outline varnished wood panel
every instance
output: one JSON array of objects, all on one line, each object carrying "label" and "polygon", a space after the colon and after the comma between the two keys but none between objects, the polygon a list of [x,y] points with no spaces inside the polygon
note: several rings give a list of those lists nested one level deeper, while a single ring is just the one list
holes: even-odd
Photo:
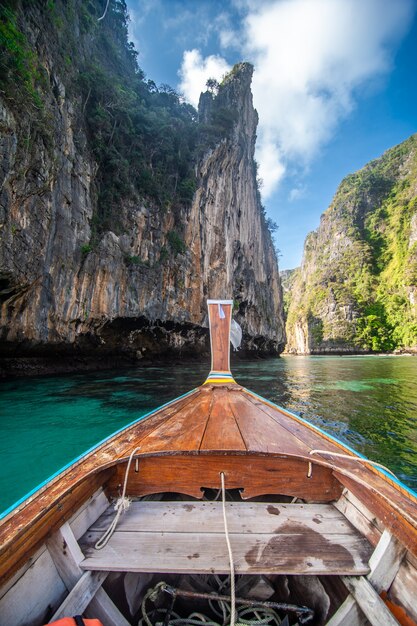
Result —
[{"label": "varnished wood panel", "polygon": [[230,392],[227,388],[222,387],[220,388],[214,388],[212,393],[213,397],[213,404],[211,412],[200,448],[202,450],[231,450],[244,451],[246,448],[229,402]]},{"label": "varnished wood panel", "polygon": [[253,452],[283,453],[295,455],[308,456],[310,449],[307,445],[292,435],[289,431],[282,427],[273,419],[264,412],[252,404],[248,399],[246,394],[230,391],[230,404],[247,449]]},{"label": "varnished wood panel", "polygon": [[[181,492],[201,499],[203,487],[220,489],[220,472],[225,472],[226,489],[241,488],[243,499],[254,497],[258,495],[276,493],[299,497],[310,501],[327,502],[337,499],[340,495],[342,490],[337,480],[333,477],[331,469],[317,465],[311,479],[307,478],[308,462],[290,457],[280,457],[249,455],[200,455],[186,456],[164,456],[140,458],[138,472],[131,466],[128,482],[127,495],[136,496],[161,492]],[[122,462],[117,469],[117,474],[108,482],[111,495],[117,495],[124,479],[126,464]]]},{"label": "varnished wood panel", "polygon": [[225,316],[222,320],[219,315],[218,304],[208,304],[209,316],[209,320],[211,332],[211,340],[212,362],[211,369],[215,371],[230,371],[230,329],[232,306],[229,304],[221,304]]},{"label": "varnished wood panel", "polygon": [[210,417],[211,406],[213,401],[213,395],[209,393],[202,393],[180,411],[169,419],[164,421],[160,426],[138,441],[142,452],[171,451],[195,451],[199,449],[206,425]]},{"label": "varnished wood panel", "polygon": [[[280,431],[284,430],[287,431],[289,437],[293,440],[299,441],[309,451],[313,449],[319,449],[337,452],[345,452],[349,454],[347,450],[326,439],[313,429],[308,427],[294,418],[286,414],[279,409],[267,404],[249,393],[245,389],[244,394],[245,400],[251,403],[255,410],[260,413],[268,416],[280,427]],[[328,456],[321,457],[319,455],[315,458],[321,458],[328,461]]]},{"label": "varnished wood panel", "polygon": [[[172,417],[175,420],[181,420],[181,415],[186,412],[190,420],[184,424],[185,429],[191,426],[193,416],[195,411],[199,411],[202,401],[206,407],[204,399],[210,396],[210,389],[198,388],[194,393],[159,411],[152,416],[143,421],[140,421],[129,430],[129,445],[125,446],[118,458],[128,457],[133,449],[140,446],[142,454],[148,452],[147,447],[143,442],[149,437],[150,448],[158,437],[159,430],[164,428],[170,421]],[[174,449],[181,450],[179,445]]]}]

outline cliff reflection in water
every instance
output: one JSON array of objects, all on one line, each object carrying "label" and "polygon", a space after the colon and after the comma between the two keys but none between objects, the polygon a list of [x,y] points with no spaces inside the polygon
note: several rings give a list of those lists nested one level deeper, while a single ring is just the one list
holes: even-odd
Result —
[{"label": "cliff reflection in water", "polygon": [[[3,461],[0,473],[0,510],[4,509],[65,464],[113,432],[164,403],[202,383],[209,371],[206,364],[180,366],[136,368],[117,372],[111,371],[60,377],[42,377],[0,383],[1,404],[0,455]],[[287,357],[283,358],[233,363],[232,370],[239,383],[298,414],[335,435],[369,457],[388,466],[407,484],[417,490],[417,358],[392,356],[382,357]]]}]

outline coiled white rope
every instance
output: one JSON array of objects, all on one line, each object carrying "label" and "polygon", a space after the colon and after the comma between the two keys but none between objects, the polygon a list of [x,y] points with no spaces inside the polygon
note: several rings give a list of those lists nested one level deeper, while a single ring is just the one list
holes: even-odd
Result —
[{"label": "coiled white rope", "polygon": [[114,506],[114,510],[116,510],[116,514],[110,525],[95,545],[95,549],[98,550],[102,549],[108,542],[115,530],[121,514],[129,508],[131,502],[130,498],[125,496],[126,492],[128,477],[131,464],[134,455],[141,447],[136,447],[130,455],[126,469],[122,493],[121,497],[118,498]]},{"label": "coiled white rope", "polygon": [[222,503],[223,517],[226,541],[228,550],[230,567],[231,600],[230,626],[235,626],[235,617],[236,613],[235,602],[235,574],[233,557],[231,545],[229,536],[226,513],[225,500],[225,484],[224,473],[222,472],[220,473],[221,479]]}]

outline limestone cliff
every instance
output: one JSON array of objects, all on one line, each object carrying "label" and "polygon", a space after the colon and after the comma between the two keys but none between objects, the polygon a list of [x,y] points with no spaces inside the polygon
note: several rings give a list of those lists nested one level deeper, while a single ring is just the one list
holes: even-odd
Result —
[{"label": "limestone cliff", "polygon": [[302,265],[295,271],[287,322],[287,351],[294,353],[347,352],[379,352],[397,350],[417,350],[417,134],[393,148],[358,172],[344,179],[327,211],[322,215],[319,228],[306,237]]},{"label": "limestone cliff", "polygon": [[[252,69],[247,63],[236,67],[215,93],[203,95],[199,121],[166,86],[161,92],[135,68],[123,29],[118,39],[95,19],[105,4],[99,0],[88,2],[89,15],[82,0],[53,3],[53,16],[35,0],[27,11],[9,9],[2,17],[13,37],[18,33],[20,45],[34,51],[30,69],[44,82],[22,78],[19,90],[5,73],[0,94],[0,208],[1,238],[0,263],[1,347],[5,356],[64,354],[103,355],[124,354],[136,358],[172,353],[196,353],[207,350],[205,298],[231,297],[236,301],[237,319],[243,327],[246,349],[279,354],[285,342],[280,282],[274,250],[259,200],[253,157],[257,120],[250,89]],[[123,0],[115,0],[110,18],[121,21],[125,7]],[[151,124],[164,118],[159,137],[145,135]],[[28,102],[16,104],[16,95],[26,88]],[[119,83],[120,71],[131,63],[125,83]],[[126,117],[123,106],[130,107],[129,98],[136,98],[133,112]],[[99,64],[104,47],[107,51],[104,70]],[[139,106],[146,124],[134,117]],[[158,114],[149,109],[158,98]],[[99,88],[105,83],[110,91],[101,94]],[[134,80],[136,92],[128,91]],[[141,144],[134,133],[142,133]],[[68,48],[72,39],[77,49]]]}]

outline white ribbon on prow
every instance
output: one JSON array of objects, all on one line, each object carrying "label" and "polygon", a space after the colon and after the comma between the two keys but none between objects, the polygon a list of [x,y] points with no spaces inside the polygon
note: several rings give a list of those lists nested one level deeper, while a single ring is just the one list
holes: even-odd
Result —
[{"label": "white ribbon on prow", "polygon": [[241,345],[242,339],[242,329],[238,323],[233,319],[231,321],[230,336],[230,340],[233,346],[234,350],[238,350],[239,346]]}]

